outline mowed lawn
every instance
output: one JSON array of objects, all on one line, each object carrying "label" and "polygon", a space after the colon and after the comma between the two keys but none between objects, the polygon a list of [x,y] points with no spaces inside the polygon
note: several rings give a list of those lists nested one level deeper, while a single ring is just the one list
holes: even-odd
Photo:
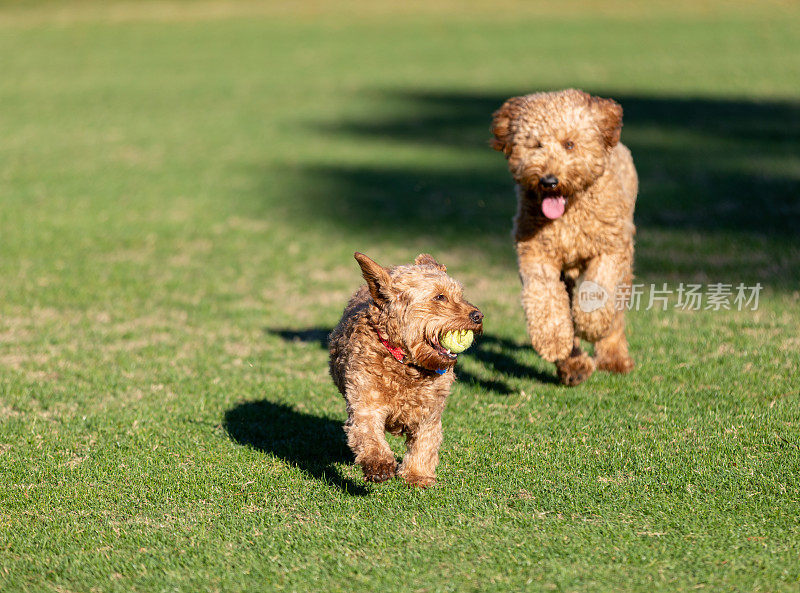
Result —
[{"label": "mowed lawn", "polygon": [[[0,4],[0,591],[677,591],[798,591],[800,585],[800,11],[789,2],[664,2],[462,3],[259,3],[221,2],[13,2]],[[577,388],[563,388],[527,344],[510,230],[514,199],[504,159],[488,147],[490,114],[510,95],[572,86],[617,99],[626,111],[622,138],[631,148],[642,180],[637,211],[637,281],[647,286],[641,309],[629,313],[630,341],[637,368],[627,377],[598,374]],[[446,409],[438,485],[413,491],[400,482],[365,484],[343,441],[344,403],[327,375],[326,337],[361,278],[352,255],[357,249],[386,264],[407,263],[424,250],[438,257],[486,314],[486,334],[459,361],[459,378]],[[675,306],[679,284],[763,286],[757,309],[685,310]],[[667,309],[646,307],[650,284],[673,291]]]}]

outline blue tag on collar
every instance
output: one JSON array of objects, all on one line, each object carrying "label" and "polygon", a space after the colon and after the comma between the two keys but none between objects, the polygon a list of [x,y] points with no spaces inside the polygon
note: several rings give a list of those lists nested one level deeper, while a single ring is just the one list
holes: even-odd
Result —
[{"label": "blue tag on collar", "polygon": [[435,371],[437,374],[442,375],[446,373],[447,371],[447,369],[439,369]]}]

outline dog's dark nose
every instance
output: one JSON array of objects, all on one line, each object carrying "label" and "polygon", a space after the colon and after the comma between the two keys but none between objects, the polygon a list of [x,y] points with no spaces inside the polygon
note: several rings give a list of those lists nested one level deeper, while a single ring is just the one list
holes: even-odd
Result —
[{"label": "dog's dark nose", "polygon": [[470,320],[474,323],[476,324],[480,324],[481,323],[484,316],[478,309],[472,311],[469,315]]},{"label": "dog's dark nose", "polygon": [[558,178],[551,174],[549,174],[540,178],[539,185],[545,188],[550,189],[556,187],[558,184]]}]

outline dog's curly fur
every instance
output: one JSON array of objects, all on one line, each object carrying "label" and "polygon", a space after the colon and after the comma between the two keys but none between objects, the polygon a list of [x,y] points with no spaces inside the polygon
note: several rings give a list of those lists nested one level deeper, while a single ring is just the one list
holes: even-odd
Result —
[{"label": "dog's curly fur", "polygon": [[[514,230],[522,288],[522,302],[533,347],[544,359],[556,363],[558,376],[565,385],[576,385],[589,377],[596,368],[621,373],[629,372],[633,367],[625,334],[624,312],[614,305],[616,290],[631,283],[635,231],[633,217],[638,181],[630,152],[619,140],[622,124],[622,107],[612,100],[595,97],[578,90],[565,90],[510,98],[494,115],[492,130],[494,137],[492,147],[504,153],[516,185],[518,204]],[[586,279],[600,285],[608,295],[605,305],[591,312],[583,311],[578,305],[573,287]],[[580,349],[580,337],[595,344],[595,360]],[[561,212],[544,207],[547,198],[567,201]]]},{"label": "dog's curly fur", "polygon": [[[418,255],[414,264],[386,269],[361,253],[354,254],[367,284],[361,287],[350,300],[340,322],[330,335],[330,374],[346,401],[348,419],[344,427],[348,443],[369,482],[382,482],[398,474],[410,485],[425,487],[434,483],[442,435],[441,416],[455,376],[453,370],[457,358],[439,345],[439,338],[445,331],[466,329],[481,332],[483,315],[476,307],[464,299],[461,285],[446,274],[446,269],[427,254]],[[406,435],[407,452],[399,468],[384,432]]]}]

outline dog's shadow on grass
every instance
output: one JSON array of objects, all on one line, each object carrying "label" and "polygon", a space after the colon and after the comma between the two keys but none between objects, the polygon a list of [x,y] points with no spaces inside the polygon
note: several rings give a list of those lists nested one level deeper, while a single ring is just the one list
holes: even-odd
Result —
[{"label": "dog's shadow on grass", "polygon": [[225,413],[223,426],[228,434],[235,442],[275,456],[300,469],[306,474],[316,479],[324,481],[351,495],[360,496],[368,494],[369,490],[363,485],[341,475],[334,464],[352,461],[352,455],[346,444],[341,422],[331,418],[322,417],[298,411],[287,405],[266,400],[240,403]]},{"label": "dog's shadow on grass", "polygon": [[[520,362],[517,355],[532,351],[532,347],[527,344],[520,344],[512,340],[488,334],[476,338],[476,345],[467,352],[485,367],[491,369],[505,377],[511,377],[523,380],[530,380],[543,384],[560,384],[554,373],[548,373]],[[506,395],[516,391],[503,381],[482,379],[466,371],[458,369],[457,374],[461,380],[475,383],[484,389]]]},{"label": "dog's shadow on grass", "polygon": [[328,349],[328,337],[333,328],[319,327],[313,327],[304,329],[272,328],[265,328],[266,333],[278,336],[288,342],[313,343],[317,343],[322,349]]}]

